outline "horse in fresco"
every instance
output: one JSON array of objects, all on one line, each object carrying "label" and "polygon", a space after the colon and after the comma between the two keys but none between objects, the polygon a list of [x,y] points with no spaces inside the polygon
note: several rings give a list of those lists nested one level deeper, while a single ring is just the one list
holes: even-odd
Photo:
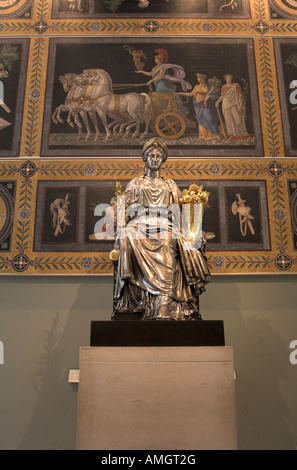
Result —
[{"label": "horse in fresco", "polygon": [[[137,93],[115,94],[113,84],[110,75],[105,71],[101,69],[90,69],[84,71],[82,74],[89,83],[85,92],[85,99],[90,107],[97,113],[105,129],[105,136],[104,143],[115,137],[119,138],[122,137],[126,139],[130,137],[135,140],[138,136],[142,141],[148,134],[151,116],[151,100],[148,94],[144,93]],[[108,123],[107,116],[113,116],[115,121]],[[145,127],[142,133],[140,133],[140,127],[143,123]],[[133,127],[135,131],[131,135]]]},{"label": "horse in fresco", "polygon": [[[95,140],[97,139],[100,133],[97,120],[96,113],[86,103],[84,99],[85,91],[88,85],[80,75],[73,73],[69,73],[59,77],[59,81],[62,83],[63,89],[67,94],[64,104],[57,107],[52,115],[52,119],[55,124],[62,123],[64,122],[61,116],[61,112],[68,112],[67,122],[71,127],[77,126],[78,133],[77,139],[83,139],[88,140],[91,134],[91,130],[89,124],[88,116],[90,116],[96,131]],[[79,115],[80,115],[85,125],[87,131],[86,136],[82,136],[82,125],[79,119]],[[72,116],[74,120],[74,123],[71,120]]]}]

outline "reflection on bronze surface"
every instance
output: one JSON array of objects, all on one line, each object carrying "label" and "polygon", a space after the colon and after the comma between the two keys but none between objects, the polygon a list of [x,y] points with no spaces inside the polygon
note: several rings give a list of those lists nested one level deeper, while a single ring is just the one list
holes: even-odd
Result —
[{"label": "reflection on bronze surface", "polygon": [[[114,249],[111,255],[112,259],[118,259],[117,276],[115,287],[115,308],[117,312],[141,312],[143,319],[154,320],[188,320],[200,318],[198,310],[198,298],[205,290],[205,285],[210,281],[210,275],[205,254],[206,242],[203,233],[200,248],[194,248],[190,241],[181,233],[179,223],[175,223],[181,217],[180,202],[182,195],[178,187],[174,181],[163,178],[160,174],[161,166],[167,158],[167,149],[164,143],[155,137],[145,144],[142,157],[145,163],[145,174],[130,181],[125,190],[126,226],[118,233]],[[175,211],[168,216],[168,208],[171,205],[179,210]],[[136,203],[139,211],[133,211]]]}]

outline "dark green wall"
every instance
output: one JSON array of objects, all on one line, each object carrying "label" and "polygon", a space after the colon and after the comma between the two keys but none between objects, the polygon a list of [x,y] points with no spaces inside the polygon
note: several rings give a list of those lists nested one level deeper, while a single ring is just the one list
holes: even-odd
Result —
[{"label": "dark green wall", "polygon": [[[75,449],[77,398],[78,385],[68,383],[68,371],[79,367],[79,346],[89,346],[90,320],[109,320],[112,306],[112,278],[107,276],[93,277],[35,277],[5,276],[0,278],[0,339],[4,346],[4,365],[0,365],[0,418],[1,424],[0,449]],[[226,345],[233,346],[236,375],[237,406],[239,449],[295,449],[297,445],[297,412],[296,401],[297,379],[297,365],[290,364],[290,342],[297,338],[297,275],[273,276],[231,276],[214,276],[206,291],[201,298],[201,310],[205,319],[224,319]]]}]

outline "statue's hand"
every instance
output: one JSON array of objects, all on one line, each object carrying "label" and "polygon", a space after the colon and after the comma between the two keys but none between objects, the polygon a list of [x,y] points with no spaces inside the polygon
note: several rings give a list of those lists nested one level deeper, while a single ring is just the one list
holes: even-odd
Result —
[{"label": "statue's hand", "polygon": [[115,251],[120,250],[120,243],[118,237],[117,237],[114,244],[114,248],[113,248]]}]

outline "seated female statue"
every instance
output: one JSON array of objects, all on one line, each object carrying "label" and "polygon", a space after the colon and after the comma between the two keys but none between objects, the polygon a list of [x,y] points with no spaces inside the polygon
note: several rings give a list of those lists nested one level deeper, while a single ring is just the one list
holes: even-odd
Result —
[{"label": "seated female statue", "polygon": [[181,196],[181,191],[173,180],[163,178],[160,174],[161,167],[168,157],[167,146],[159,138],[153,138],[144,145],[142,158],[145,163],[145,172],[143,176],[137,177],[128,183],[125,190],[126,213],[128,221],[123,229],[117,236],[115,248],[119,250],[118,269],[115,290],[116,312],[141,312],[144,320],[188,320],[200,318],[197,305],[197,300],[200,294],[205,291],[205,284],[209,282],[210,278],[205,251],[206,242],[203,235],[201,246],[197,249],[185,238],[180,228],[181,210],[179,201]]}]

